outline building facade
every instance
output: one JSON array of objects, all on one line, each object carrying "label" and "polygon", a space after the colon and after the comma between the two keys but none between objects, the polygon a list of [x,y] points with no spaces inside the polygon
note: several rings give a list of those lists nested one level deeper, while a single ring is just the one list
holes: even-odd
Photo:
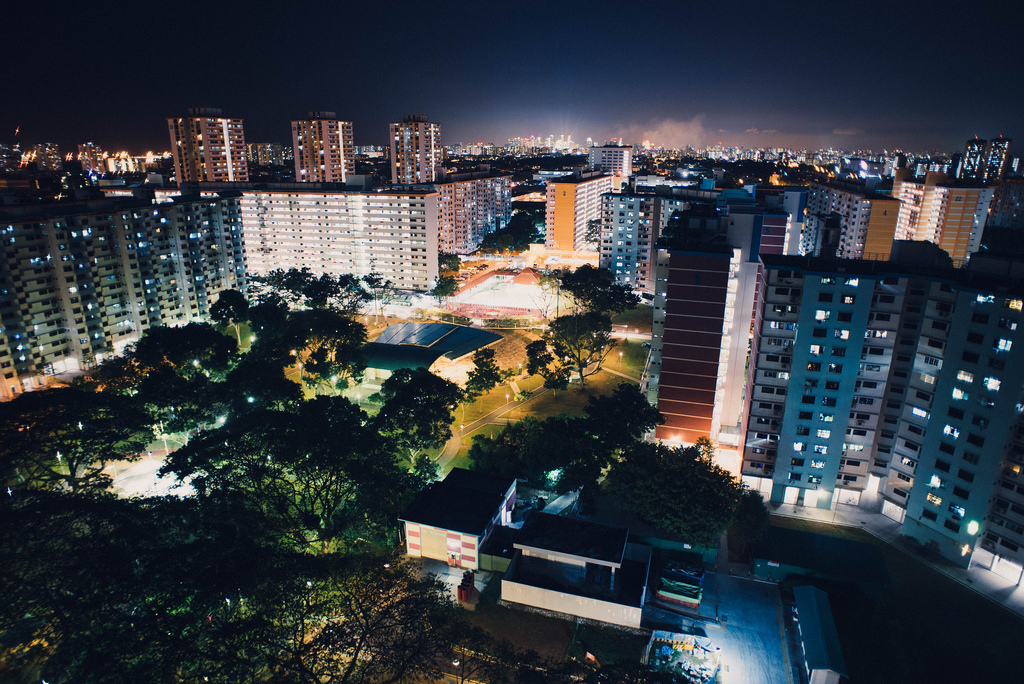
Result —
[{"label": "building facade", "polygon": [[914,240],[932,242],[948,253],[956,263],[962,263],[979,249],[994,189],[990,187],[969,186],[952,182],[947,175],[930,171],[922,182],[912,178],[908,170],[899,170],[894,179],[893,197],[900,201],[895,238],[899,240]]},{"label": "building facade", "polygon": [[85,204],[11,207],[0,210],[0,233],[3,255],[0,267],[0,398],[7,399],[44,385],[48,375],[79,370],[120,351],[153,325],[179,325],[206,319],[209,307],[223,289],[245,289],[245,263],[239,197],[183,199],[156,204],[133,199],[92,201]]},{"label": "building facade", "polygon": [[1000,136],[992,140],[976,139],[967,141],[957,174],[957,179],[987,184],[994,184],[1002,181],[1009,167],[1011,139]]},{"label": "building facade", "polygon": [[752,336],[752,316],[759,306],[760,254],[782,254],[785,246],[788,214],[782,210],[753,206],[727,207],[727,211],[708,204],[692,204],[689,209],[672,217],[658,244],[651,353],[641,386],[666,419],[655,431],[656,438],[674,443],[691,444],[702,436],[717,442],[721,465],[739,474],[746,392],[745,376],[749,350],[758,343]]},{"label": "building facade", "polygon": [[882,495],[883,513],[903,524],[903,532],[962,566],[972,562],[1022,569],[1024,542],[1024,360],[1019,332],[1024,306],[1024,265],[977,254],[964,268],[955,268],[932,247],[898,242],[891,261],[880,262],[764,256],[763,303],[757,319],[760,342],[749,364],[752,383],[743,456],[744,481],[779,502],[828,508],[840,503],[857,504],[865,490]]},{"label": "building facade", "polygon": [[832,253],[841,258],[860,258],[887,259],[895,236],[900,204],[899,200],[869,192],[863,184],[845,183],[811,183],[807,193],[806,220],[804,226],[806,244],[803,250],[804,254]]},{"label": "building facade", "polygon": [[469,254],[477,249],[486,235],[505,226],[511,217],[510,175],[475,173],[450,176],[434,185],[439,195],[439,245],[442,252],[453,254]]},{"label": "building facade", "polygon": [[248,182],[248,169],[246,149],[242,119],[222,117],[221,109],[203,108],[191,108],[185,117],[167,119],[176,178],[178,183],[207,181],[212,182]]},{"label": "building facade", "polygon": [[547,183],[545,219],[546,245],[548,249],[568,251],[596,251],[599,238],[599,228],[590,235],[588,229],[591,221],[599,221],[601,217],[601,195],[612,190],[612,177],[599,172],[578,173],[551,180]]},{"label": "building facade", "polygon": [[295,181],[300,182],[346,182],[347,176],[355,173],[355,153],[352,122],[337,120],[335,112],[309,112],[307,119],[291,121],[291,125],[295,170]]},{"label": "building facade", "polygon": [[390,124],[390,151],[392,184],[418,184],[435,182],[440,175],[443,158],[443,150],[440,137],[441,124],[428,122],[424,116],[408,115],[400,122]]},{"label": "building facade", "polygon": [[588,168],[592,171],[599,169],[610,175],[621,178],[627,178],[633,175],[632,162],[632,147],[624,146],[595,146],[589,148],[588,159]]},{"label": "building facade", "polygon": [[425,291],[435,286],[438,273],[440,195],[435,189],[409,188],[387,192],[353,192],[312,183],[294,183],[241,188],[241,208],[249,273],[261,275],[277,269],[308,268],[315,274],[352,274],[360,277],[378,271],[401,289]]}]

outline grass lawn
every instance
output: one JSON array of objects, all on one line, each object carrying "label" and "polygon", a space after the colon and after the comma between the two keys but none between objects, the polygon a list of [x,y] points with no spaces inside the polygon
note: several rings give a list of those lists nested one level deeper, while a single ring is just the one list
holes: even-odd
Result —
[{"label": "grass lawn", "polygon": [[877,595],[869,595],[848,583],[826,583],[840,641],[852,682],[872,683],[1018,681],[1024,669],[1024,650],[1019,647],[1024,633],[1024,620],[924,564],[916,555],[880,542],[861,530],[792,519],[772,518],[772,524],[874,544],[881,546],[891,582]]},{"label": "grass lawn", "polygon": [[627,326],[631,332],[638,328],[640,333],[650,334],[652,329],[653,315],[653,306],[642,304],[635,309],[613,316],[613,328],[618,328],[621,332],[622,326]]}]

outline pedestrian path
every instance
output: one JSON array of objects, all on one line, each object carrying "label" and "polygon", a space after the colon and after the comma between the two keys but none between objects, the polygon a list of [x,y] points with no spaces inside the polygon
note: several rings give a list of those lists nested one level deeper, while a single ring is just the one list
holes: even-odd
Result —
[{"label": "pedestrian path", "polygon": [[864,530],[882,541],[913,555],[939,572],[973,590],[1021,617],[1024,618],[1024,586],[1018,585],[1016,578],[1011,580],[980,565],[974,564],[969,568],[962,568],[936,555],[916,553],[917,547],[915,542],[902,534],[902,525],[881,513],[882,500],[878,493],[864,493],[861,505],[838,504],[834,509],[824,509],[786,504],[766,503],[772,515],[810,520],[830,524],[849,526]]}]

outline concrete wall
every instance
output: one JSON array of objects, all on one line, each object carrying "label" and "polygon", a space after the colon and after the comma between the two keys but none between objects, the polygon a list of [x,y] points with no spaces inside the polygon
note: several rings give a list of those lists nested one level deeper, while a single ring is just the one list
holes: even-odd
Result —
[{"label": "concrete wall", "polygon": [[503,600],[543,609],[634,628],[639,628],[642,611],[641,607],[632,607],[539,588],[503,579],[501,595]]}]

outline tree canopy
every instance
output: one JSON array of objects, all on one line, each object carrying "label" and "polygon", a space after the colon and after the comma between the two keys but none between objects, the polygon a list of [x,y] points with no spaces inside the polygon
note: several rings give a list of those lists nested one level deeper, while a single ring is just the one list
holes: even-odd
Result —
[{"label": "tree canopy", "polygon": [[618,499],[620,507],[634,512],[646,522],[678,535],[690,543],[707,547],[716,545],[719,535],[732,524],[743,494],[743,487],[729,472],[714,463],[714,446],[705,438],[701,438],[695,446],[673,448],[660,444],[637,442],[623,454],[622,459],[612,465],[607,477],[607,492]]},{"label": "tree canopy", "polygon": [[582,389],[587,377],[600,371],[604,361],[616,342],[611,336],[611,319],[607,314],[590,312],[573,314],[556,318],[550,323],[541,340],[532,342],[526,347],[528,371],[532,374],[540,374],[545,380],[545,386],[554,389],[564,389],[572,376],[576,376]]},{"label": "tree canopy", "polygon": [[573,271],[567,271],[561,275],[561,290],[573,299],[578,310],[589,312],[608,314],[618,313],[635,308],[641,300],[628,286],[615,282],[614,274],[610,270],[585,264]]}]

